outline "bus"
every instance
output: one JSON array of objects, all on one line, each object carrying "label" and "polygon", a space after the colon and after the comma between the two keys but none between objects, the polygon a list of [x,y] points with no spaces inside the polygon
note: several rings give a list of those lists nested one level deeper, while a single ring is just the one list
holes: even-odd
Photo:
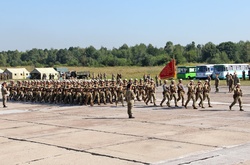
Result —
[{"label": "bus", "polygon": [[[249,64],[216,64],[218,65],[214,65],[214,70],[212,78],[215,78],[217,74],[220,80],[221,79],[226,79],[227,72],[228,73],[234,75],[236,73],[239,78],[242,78],[242,72],[245,71],[247,73],[247,72],[249,68]],[[249,77],[247,76],[249,75],[245,74],[246,78]]]},{"label": "bus", "polygon": [[178,66],[177,69],[177,78],[180,79],[194,79],[196,76],[196,66]]},{"label": "bus", "polygon": [[214,64],[202,64],[204,65],[200,65],[196,66],[196,79],[207,79],[209,75],[211,77],[213,73],[214,69]]}]

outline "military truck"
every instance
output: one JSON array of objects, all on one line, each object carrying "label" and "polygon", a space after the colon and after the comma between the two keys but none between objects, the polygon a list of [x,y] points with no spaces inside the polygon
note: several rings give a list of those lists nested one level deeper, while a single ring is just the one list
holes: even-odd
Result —
[{"label": "military truck", "polygon": [[74,78],[81,79],[88,79],[90,75],[90,72],[88,71],[71,71],[66,74],[66,79]]},{"label": "military truck", "polygon": [[77,79],[88,79],[90,76],[90,72],[88,71],[80,71],[76,72],[76,75]]}]

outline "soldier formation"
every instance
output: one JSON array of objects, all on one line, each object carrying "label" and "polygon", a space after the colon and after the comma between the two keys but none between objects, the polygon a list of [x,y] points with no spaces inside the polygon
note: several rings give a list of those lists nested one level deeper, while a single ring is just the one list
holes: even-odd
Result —
[{"label": "soldier formation", "polygon": [[134,79],[126,80],[128,79],[110,80],[99,80],[95,79],[91,80],[79,80],[76,79],[72,80],[28,80],[13,82],[15,81],[10,81],[7,86],[8,91],[10,91],[9,100],[18,101],[32,102],[39,103],[64,104],[75,105],[89,105],[93,106],[95,104],[118,104],[120,101],[123,107],[126,94],[127,86],[128,84],[132,84],[132,89],[135,94],[135,99],[138,101],[144,100],[145,102],[149,102],[152,98],[155,104],[155,86],[153,80],[148,80],[144,82],[143,79],[138,80],[138,79],[132,80]]},{"label": "soldier formation", "polygon": [[[131,89],[135,95],[134,99],[138,101],[144,101],[147,106],[150,102],[156,107],[156,88],[157,86],[153,79],[145,77],[141,79],[128,79],[117,79],[113,78],[110,80],[97,79],[87,80],[80,80],[76,79],[70,80],[24,80],[15,82],[11,80],[7,86],[7,89],[10,93],[8,97],[9,100],[42,103],[58,104],[81,105],[88,105],[93,106],[96,104],[114,104],[118,105],[119,101],[123,107],[126,100],[127,85],[131,83]],[[163,91],[163,98],[160,104],[161,107],[166,100],[166,106],[171,107],[170,102],[172,99],[174,102],[174,106],[178,108],[178,102],[181,101],[181,106],[186,108],[190,100],[192,100],[192,105],[194,109],[197,109],[197,103],[199,100],[198,106],[205,108],[204,101],[206,98],[208,102],[208,107],[212,107],[209,94],[211,90],[210,79],[205,80],[203,83],[199,80],[196,85],[192,79],[187,85],[187,99],[185,103],[185,89],[181,79],[178,80],[180,81],[176,84],[175,80],[172,80],[168,86],[168,80],[164,80],[164,84],[162,85]],[[229,77],[229,91],[234,91],[234,102],[229,106],[230,110],[234,104],[239,101],[241,111],[243,111],[241,100],[242,92],[240,88],[240,84],[238,82],[233,89],[230,84],[234,81]],[[216,84],[216,93],[218,88]],[[215,85],[216,83],[218,80],[215,80]]]}]

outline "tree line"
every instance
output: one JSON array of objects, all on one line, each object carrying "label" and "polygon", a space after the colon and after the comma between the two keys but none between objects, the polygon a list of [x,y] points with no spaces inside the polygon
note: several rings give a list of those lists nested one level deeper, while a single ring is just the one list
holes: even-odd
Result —
[{"label": "tree line", "polygon": [[194,63],[206,63],[210,64],[229,63],[243,63],[250,62],[250,41],[241,41],[237,43],[231,42],[223,42],[217,45],[211,42],[206,43],[205,45],[197,44],[197,45],[193,42],[184,46],[177,44],[175,45],[169,40],[164,47],[158,48],[152,45],[138,44],[134,46],[129,46],[125,44],[118,48],[108,49],[104,47],[97,49],[91,46],[85,48],[75,47],[71,47],[67,49],[38,49],[34,48],[23,52],[17,50],[13,51],[9,50],[0,52],[0,66],[5,67],[27,66],[42,67],[69,66],[94,66],[98,67],[103,66],[158,66],[163,65],[175,57],[177,64]]}]

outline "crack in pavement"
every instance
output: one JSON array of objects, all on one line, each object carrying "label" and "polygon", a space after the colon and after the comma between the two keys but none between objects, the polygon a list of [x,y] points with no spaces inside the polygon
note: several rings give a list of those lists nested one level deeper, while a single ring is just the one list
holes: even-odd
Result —
[{"label": "crack in pavement", "polygon": [[[70,151],[85,153],[90,154],[94,156],[98,156],[110,158],[115,159],[117,159],[130,162],[143,164],[148,165],[151,163],[136,160],[124,158],[110,155],[98,153],[96,152],[91,152],[86,150],[82,150],[69,147],[62,146],[58,145],[51,144],[40,142],[35,141],[31,140],[16,138],[8,137],[4,137],[7,138],[10,140],[22,142],[26,142],[38,144],[54,147],[67,150]],[[37,161],[40,159],[35,160]]]},{"label": "crack in pavement", "polygon": [[213,155],[215,156],[210,156],[202,158],[195,160],[187,162],[180,163],[177,165],[181,165],[190,164],[194,162],[197,162],[210,159],[216,157],[221,156],[219,155]]},{"label": "crack in pavement", "polygon": [[[42,157],[44,158],[35,159],[25,162],[25,165],[26,164],[30,164],[30,163],[39,161],[44,160],[52,157]],[[63,155],[64,154],[57,154],[59,155],[54,155],[53,158],[56,157]],[[21,165],[24,164],[24,163],[19,163],[16,165],[20,165],[19,164]]]}]

